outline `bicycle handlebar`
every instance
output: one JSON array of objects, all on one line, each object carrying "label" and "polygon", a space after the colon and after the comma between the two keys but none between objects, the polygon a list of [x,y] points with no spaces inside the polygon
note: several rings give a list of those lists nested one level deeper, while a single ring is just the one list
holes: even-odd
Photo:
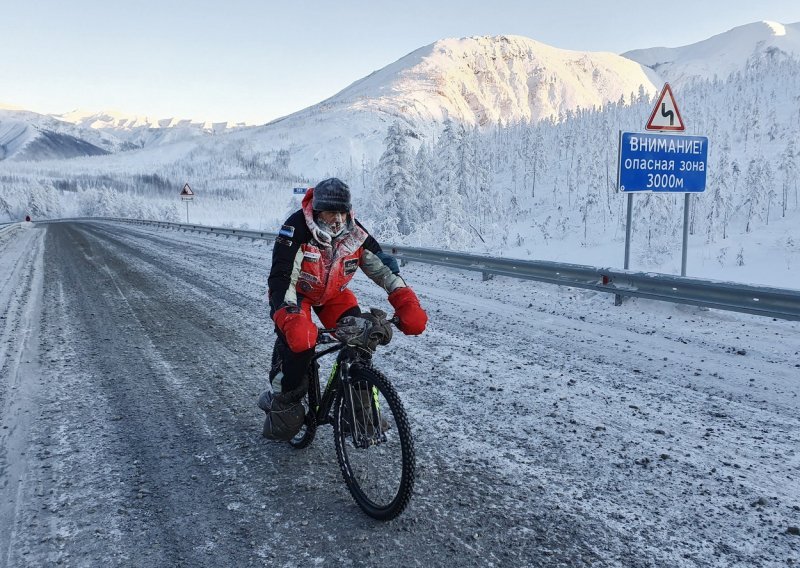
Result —
[{"label": "bicycle handlebar", "polygon": [[[338,328],[334,327],[335,328],[318,328],[318,334],[317,345],[336,343],[344,343],[344,342],[334,337],[330,337],[330,335],[335,334]],[[401,319],[396,315],[386,320],[386,321],[398,327]]]}]

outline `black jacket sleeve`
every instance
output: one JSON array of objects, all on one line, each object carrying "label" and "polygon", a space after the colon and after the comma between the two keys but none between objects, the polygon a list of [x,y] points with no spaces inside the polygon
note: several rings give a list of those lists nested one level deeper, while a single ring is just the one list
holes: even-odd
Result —
[{"label": "black jacket sleeve", "polygon": [[296,283],[296,275],[293,275],[295,260],[302,244],[309,240],[310,232],[307,227],[302,210],[298,210],[288,218],[280,230],[274,245],[270,273],[268,278],[269,296],[271,315],[285,303],[287,292],[292,287],[292,296],[296,297],[293,288]]}]

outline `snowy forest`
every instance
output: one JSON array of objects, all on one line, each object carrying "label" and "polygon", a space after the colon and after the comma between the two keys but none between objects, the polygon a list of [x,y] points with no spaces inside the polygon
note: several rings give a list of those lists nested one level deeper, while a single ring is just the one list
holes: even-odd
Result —
[{"label": "snowy forest", "polygon": [[[541,259],[544,249],[559,241],[562,248],[591,246],[624,238],[625,199],[616,189],[618,131],[642,131],[655,101],[641,89],[601,108],[581,109],[536,123],[521,123],[478,128],[447,120],[434,140],[400,120],[389,126],[382,155],[376,163],[366,158],[331,173],[348,181],[355,191],[357,215],[383,242]],[[0,220],[68,216],[110,216],[185,221],[186,211],[176,197],[185,180],[202,180],[203,199],[191,204],[191,222],[275,230],[300,199],[291,195],[291,186],[310,186],[316,181],[290,169],[291,150],[265,151],[243,137],[231,137],[225,142],[201,143],[182,158],[132,166],[121,160],[105,170],[93,170],[92,160],[66,167],[67,162],[3,165],[0,171]],[[752,60],[745,69],[726,78],[672,86],[688,133],[709,137],[707,191],[692,196],[690,234],[706,243],[723,242],[732,236],[740,237],[798,212],[797,168],[800,151],[800,61],[776,54]],[[681,242],[683,195],[643,194],[634,196],[635,235],[642,264],[655,266]],[[788,236],[784,246],[797,252],[799,246]]]},{"label": "snowy forest", "polygon": [[[397,123],[389,128],[384,152],[374,172],[374,181],[364,203],[365,213],[386,239],[418,245],[433,243],[446,249],[484,248],[492,252],[527,248],[521,256],[536,256],[535,247],[571,235],[583,247],[625,232],[625,199],[616,190],[618,131],[642,131],[655,100],[640,92],[600,109],[581,110],[535,124],[515,124],[484,131],[449,122],[436,142],[419,144],[415,133]],[[693,195],[689,232],[711,243],[749,232],[798,210],[798,136],[800,125],[800,62],[793,60],[768,60],[754,61],[747,69],[724,80],[699,81],[681,88],[678,101],[688,133],[708,136],[710,144],[706,192]],[[680,241],[684,195],[645,193],[634,196],[634,217],[642,227],[639,234],[653,260]]]}]

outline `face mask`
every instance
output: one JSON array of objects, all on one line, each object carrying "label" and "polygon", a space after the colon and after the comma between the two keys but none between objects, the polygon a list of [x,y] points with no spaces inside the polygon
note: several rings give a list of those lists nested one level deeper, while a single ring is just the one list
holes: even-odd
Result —
[{"label": "face mask", "polygon": [[341,214],[334,217],[330,222],[326,222],[323,220],[321,215],[317,217],[316,221],[318,226],[324,231],[334,238],[340,236],[346,229],[346,214]]},{"label": "face mask", "polygon": [[340,236],[344,231],[344,224],[338,222],[331,225],[322,221],[318,221],[317,223],[321,229],[327,233],[334,238]]}]

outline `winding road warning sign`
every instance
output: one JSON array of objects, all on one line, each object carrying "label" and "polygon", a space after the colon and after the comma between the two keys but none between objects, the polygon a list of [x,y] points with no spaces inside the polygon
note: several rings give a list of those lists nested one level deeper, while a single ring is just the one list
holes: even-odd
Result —
[{"label": "winding road warning sign", "polygon": [[194,194],[190,187],[188,183],[186,183],[183,188],[180,194],[181,199],[185,201],[191,200],[194,198]]},{"label": "winding road warning sign", "polygon": [[684,131],[685,127],[676,103],[671,89],[669,83],[666,82],[652,112],[649,120],[646,125],[646,130],[670,131]]}]

